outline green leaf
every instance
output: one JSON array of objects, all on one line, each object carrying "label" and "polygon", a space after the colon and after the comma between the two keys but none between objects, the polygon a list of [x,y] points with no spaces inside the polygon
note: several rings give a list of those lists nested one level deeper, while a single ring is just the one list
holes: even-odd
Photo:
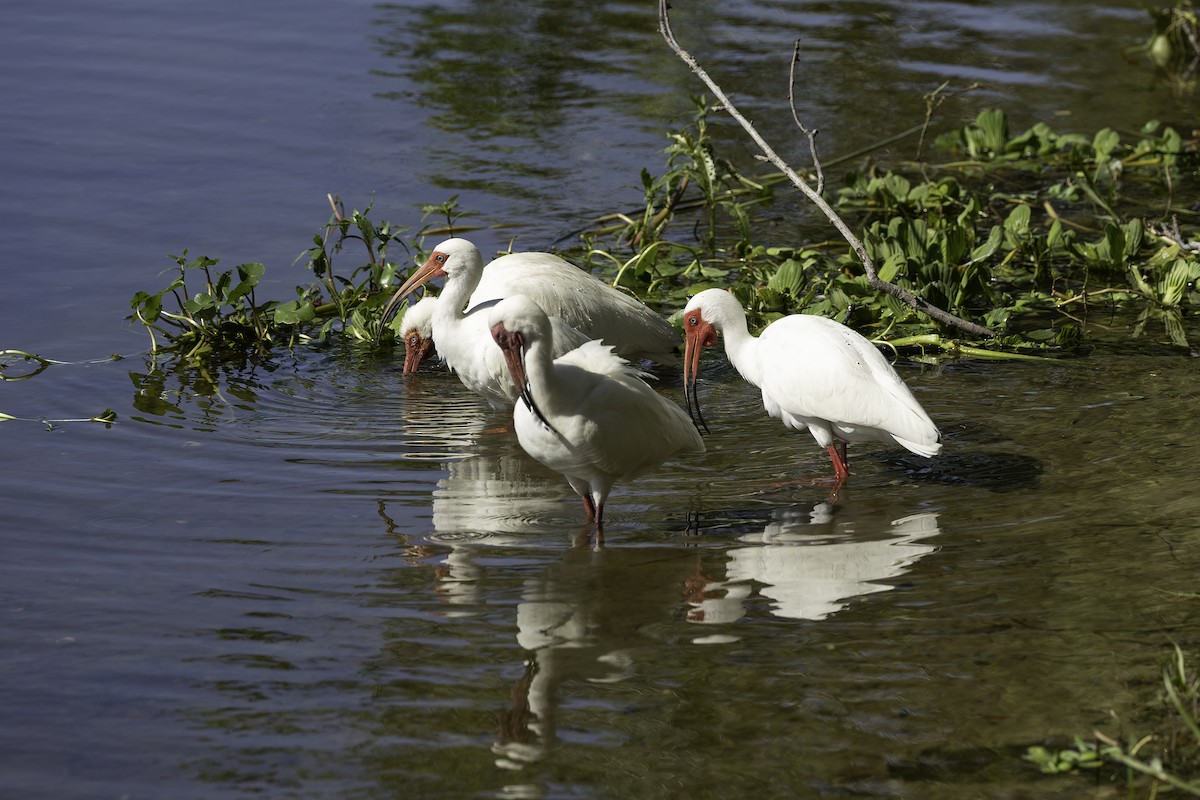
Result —
[{"label": "green leaf", "polygon": [[1109,128],[1104,128],[1095,134],[1092,143],[1095,161],[1099,164],[1105,163],[1109,160],[1113,150],[1120,144],[1120,135],[1115,131]]},{"label": "green leaf", "polygon": [[253,281],[253,285],[257,285],[258,280],[265,274],[266,268],[262,263],[256,262],[249,262],[237,266],[237,270],[241,281]]},{"label": "green leaf", "polygon": [[971,261],[974,262],[982,261],[992,256],[999,248],[1002,241],[1003,232],[999,226],[995,226],[991,230],[987,241],[973,249],[971,255]]},{"label": "green leaf", "polygon": [[280,324],[292,325],[311,322],[316,319],[316,312],[313,304],[308,298],[280,304],[274,309],[274,321]]},{"label": "green leaf", "polygon": [[138,292],[134,297],[132,303],[133,308],[138,311],[144,323],[149,324],[153,323],[160,318],[162,307],[162,298],[161,294],[155,295],[151,295],[144,292]]},{"label": "green leaf", "polygon": [[184,310],[191,314],[196,314],[200,312],[214,307],[214,302],[212,296],[207,293],[202,292],[196,294],[194,297],[184,302]]},{"label": "green leaf", "polygon": [[792,258],[788,258],[779,265],[776,271],[770,278],[767,285],[768,289],[796,296],[799,294],[804,284],[804,271],[800,263]]},{"label": "green leaf", "polygon": [[878,274],[881,279],[890,283],[894,281],[897,275],[901,274],[901,270],[907,263],[905,257],[899,252],[890,254],[878,268]]},{"label": "green leaf", "polygon": [[1031,210],[1028,205],[1021,203],[1014,207],[1004,222],[1004,229],[1018,237],[1023,237],[1028,235],[1031,217]]}]

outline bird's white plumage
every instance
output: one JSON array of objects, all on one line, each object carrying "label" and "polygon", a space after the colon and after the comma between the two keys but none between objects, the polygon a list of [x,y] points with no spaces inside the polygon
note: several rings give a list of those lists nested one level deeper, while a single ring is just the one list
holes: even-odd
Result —
[{"label": "bird's white plumage", "polygon": [[553,254],[537,252],[505,254],[487,264],[470,299],[470,306],[516,294],[528,296],[551,318],[559,318],[591,339],[598,339],[611,346],[618,355],[632,361],[648,360],[667,365],[678,364],[679,333],[666,320],[635,298],[609,285],[587,272]]},{"label": "bird's white plumage", "polygon": [[399,328],[402,334],[414,332],[425,338],[432,338],[432,316],[437,303],[437,297],[433,295],[426,295],[417,302],[409,306],[401,320]]},{"label": "bird's white plumage", "polygon": [[[441,358],[457,375],[465,387],[479,395],[496,408],[507,407],[516,396],[502,356],[492,344],[487,318],[489,310],[498,300],[488,299],[466,310],[469,298],[479,282],[483,267],[477,249],[465,239],[450,239],[437,246],[431,257],[395,294],[387,307],[390,309],[417,287],[433,277],[444,274],[446,281],[438,299],[429,301],[429,311],[419,311],[417,321],[428,315],[429,330]],[[557,317],[550,322],[558,338],[558,346],[562,353],[590,339]],[[423,300],[412,307],[421,309]]]},{"label": "bird's white plumage", "polygon": [[500,350],[509,349],[509,364],[516,382],[527,381],[529,399],[516,402],[513,423],[520,444],[530,456],[563,475],[588,506],[590,500],[599,524],[605,500],[614,484],[641,475],[677,453],[704,451],[703,440],[685,412],[647,385],[642,374],[600,341],[587,342],[555,360],[552,356],[553,335],[545,314],[530,298],[517,294],[498,303],[490,312],[490,322]]},{"label": "bird's white plumage", "polygon": [[701,346],[705,322],[723,337],[728,358],[746,380],[760,388],[765,411],[794,429],[807,429],[823,448],[837,442],[876,441],[895,442],[915,453],[929,457],[941,450],[939,431],[909,389],[881,353],[870,342],[850,328],[825,318],[809,315],[792,315],[770,323],[758,338],[749,334],[744,311],[735,298],[726,290],[712,289],[695,294],[684,310],[684,327],[690,345]]},{"label": "bird's white plumage", "polygon": [[760,336],[751,357],[759,359],[762,397],[767,412],[795,429],[809,429],[822,447],[837,439],[848,441],[894,441],[923,456],[933,456],[940,448],[937,429],[884,356],[863,337],[847,327],[826,318],[809,315],[791,315],[768,326]]},{"label": "bird's white plumage", "polygon": [[444,274],[447,282],[428,314],[428,336],[432,337],[441,356],[467,386],[495,403],[512,398],[497,385],[505,383],[503,374],[490,373],[488,364],[476,363],[480,350],[492,350],[486,344],[486,309],[496,301],[512,294],[528,295],[546,311],[555,326],[558,355],[590,339],[602,339],[624,357],[673,364],[678,362],[679,335],[669,323],[643,304],[557,256],[545,253],[519,253],[504,255],[485,266],[477,248],[466,239],[454,238],[439,243],[426,264],[416,271],[394,295],[388,309],[429,279]]}]

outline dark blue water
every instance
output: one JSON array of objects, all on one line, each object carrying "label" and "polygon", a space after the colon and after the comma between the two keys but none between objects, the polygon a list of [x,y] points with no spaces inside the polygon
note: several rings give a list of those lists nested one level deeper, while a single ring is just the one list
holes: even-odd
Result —
[{"label": "dark blue water", "polygon": [[[393,355],[348,342],[278,351],[261,364],[205,370],[149,357],[147,336],[124,319],[133,292],[163,286],[168,253],[267,263],[265,294],[286,298],[310,277],[295,260],[330,214],[325,193],[416,229],[423,205],[457,197],[481,225],[480,246],[540,249],[599,214],[638,206],[641,168],[660,169],[666,132],[689,117],[699,84],[658,40],[653,5],[637,3],[397,4],[284,2],[162,5],[26,4],[7,10],[0,59],[0,209],[7,279],[0,290],[0,346],[64,361],[27,380],[3,381],[0,465],[0,795],[18,797],[677,797],[682,796],[1075,797],[1080,778],[1046,779],[1018,758],[1028,744],[1092,731],[1140,732],[1135,712],[1153,697],[1160,654],[1195,629],[1195,429],[1193,360],[1149,335],[1130,341],[1127,321],[1102,319],[1091,357],[1043,364],[899,366],[947,438],[936,462],[867,446],[853,456],[854,479],[835,504],[813,479],[830,468],[819,448],[764,417],[756,394],[713,354],[702,389],[713,431],[706,456],[675,463],[613,494],[603,551],[580,547],[581,509],[563,480],[526,458],[498,415],[435,369],[406,382]],[[924,118],[923,95],[945,80],[982,85],[942,108],[946,127],[999,104],[1022,126],[1039,119],[1077,131],[1191,117],[1195,105],[1120,56],[1150,33],[1145,12],[1119,4],[737,3],[680,7],[675,32],[773,138],[791,136],[785,77],[793,39],[805,38],[800,112],[819,128],[829,157],[863,147]],[[718,118],[718,137],[736,160],[753,165],[742,135]],[[41,421],[85,419],[112,407],[116,424]]]}]

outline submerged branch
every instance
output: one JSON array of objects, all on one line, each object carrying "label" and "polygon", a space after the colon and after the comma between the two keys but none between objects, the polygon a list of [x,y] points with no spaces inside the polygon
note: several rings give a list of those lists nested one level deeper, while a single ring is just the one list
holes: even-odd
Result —
[{"label": "submerged branch", "polygon": [[891,295],[911,307],[944,324],[959,328],[975,336],[990,337],[995,335],[992,330],[954,315],[914,295],[902,287],[881,279],[863,244],[821,194],[815,190],[784,161],[763,138],[756,129],[736,108],[725,93],[690,54],[679,45],[671,30],[667,12],[668,0],[659,0],[659,12],[660,32],[673,51],[713,92],[718,101],[743,128],[763,153],[767,160],[777,168],[821,210],[852,248],[863,265],[868,284],[873,288]]}]

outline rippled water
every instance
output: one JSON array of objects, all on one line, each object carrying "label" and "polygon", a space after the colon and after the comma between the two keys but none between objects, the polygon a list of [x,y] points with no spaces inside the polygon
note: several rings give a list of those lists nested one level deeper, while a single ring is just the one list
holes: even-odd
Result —
[{"label": "rippled water", "polygon": [[[711,353],[701,389],[712,431],[706,452],[617,489],[608,505],[605,549],[586,547],[580,504],[562,479],[523,456],[507,422],[436,368],[405,381],[392,355],[346,344],[279,352],[262,364],[211,372],[148,359],[145,336],[122,323],[132,292],[156,286],[169,251],[266,261],[281,295],[305,277],[288,266],[326,216],[326,190],[416,226],[421,205],[459,191],[465,206],[517,227],[481,235],[539,247],[622,201],[636,206],[638,170],[658,167],[664,131],[688,115],[695,81],[656,38],[653,7],[639,3],[397,4],[278,2],[152,8],[126,2],[14,7],[0,61],[7,281],[0,295],[1,345],[77,362],[2,385],[0,411],[33,421],[5,421],[0,546],[0,794],[22,797],[1076,797],[1089,784],[1076,777],[1046,779],[1018,758],[1029,744],[1103,729],[1115,735],[1146,732],[1136,714],[1156,694],[1158,658],[1170,642],[1196,647],[1195,359],[1109,319],[1092,319],[1096,349],[1084,358],[1033,363],[899,366],[946,436],[943,455],[932,461],[882,448],[851,448],[852,482],[831,501],[824,452],[763,415],[756,393]],[[921,94],[946,79],[988,81],[947,108],[948,120],[1000,103],[1021,123],[1137,126],[1148,117],[1187,118],[1194,109],[1119,55],[1149,31],[1143,11],[1118,4],[734,3],[681,6],[675,31],[777,136],[791,124],[779,110],[792,40],[803,35],[808,78],[802,104],[833,154],[852,151],[922,118]],[[36,421],[88,417],[111,406],[117,424]],[[678,376],[666,373],[661,389],[681,401]],[[727,144],[749,158],[732,129]]]}]

